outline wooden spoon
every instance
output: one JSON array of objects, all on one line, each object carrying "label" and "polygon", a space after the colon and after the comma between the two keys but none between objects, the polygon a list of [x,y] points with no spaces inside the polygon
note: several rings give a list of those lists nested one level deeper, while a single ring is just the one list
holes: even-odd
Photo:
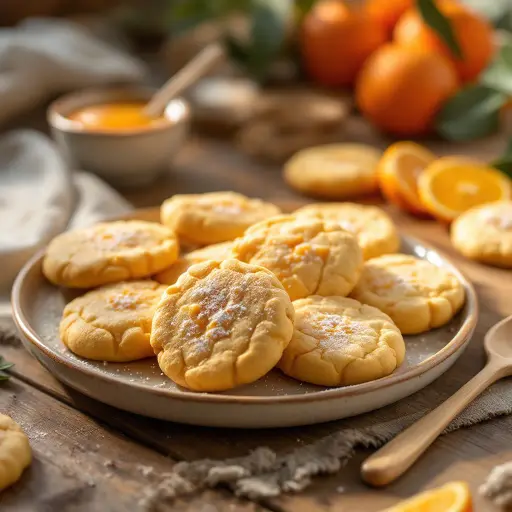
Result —
[{"label": "wooden spoon", "polygon": [[164,110],[170,101],[196,82],[216,65],[224,59],[225,55],[223,48],[217,42],[209,45],[200,52],[179,71],[170,78],[152,97],[145,107],[144,111],[147,116],[154,118],[161,116]]},{"label": "wooden spoon", "polygon": [[364,481],[373,486],[384,486],[392,482],[406,472],[442,432],[449,423],[472,401],[493,383],[504,377],[512,375],[512,315],[493,326],[486,334],[484,344],[488,359],[486,366],[473,378],[442,404],[401,433],[379,450],[368,458],[362,465],[361,474]]}]

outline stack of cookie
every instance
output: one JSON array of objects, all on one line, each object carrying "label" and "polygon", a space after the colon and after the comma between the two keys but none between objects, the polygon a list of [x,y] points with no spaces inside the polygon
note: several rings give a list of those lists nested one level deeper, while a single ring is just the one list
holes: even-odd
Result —
[{"label": "stack of cookie", "polygon": [[286,216],[274,205],[229,191],[199,195],[177,195],[162,203],[160,224],[137,221],[117,221],[59,235],[48,247],[42,270],[53,284],[77,288],[98,287],[69,303],[65,308],[60,330],[63,343],[78,356],[97,360],[125,362],[156,355],[162,372],[179,385],[197,391],[222,391],[257,380],[275,367],[295,379],[326,386],[352,385],[388,376],[405,360],[404,334],[423,332],[447,323],[464,303],[464,290],[456,277],[426,261],[397,253],[401,242],[392,220],[379,208],[348,203],[312,204]]}]

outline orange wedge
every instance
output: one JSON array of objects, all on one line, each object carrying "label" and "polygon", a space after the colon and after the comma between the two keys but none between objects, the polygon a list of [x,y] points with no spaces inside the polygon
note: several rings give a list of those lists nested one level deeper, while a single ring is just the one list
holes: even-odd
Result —
[{"label": "orange wedge", "polygon": [[418,191],[422,202],[430,214],[441,220],[451,222],[462,213],[472,207],[489,202],[501,200],[509,200],[512,196],[512,181],[505,175],[499,171],[480,162],[462,157],[443,157],[431,163],[420,176],[418,183]]},{"label": "orange wedge", "polygon": [[388,201],[411,213],[421,215],[427,213],[418,194],[417,183],[420,175],[429,164],[435,160],[435,155],[427,149],[420,145],[413,142],[402,141],[393,144],[385,151],[378,164],[378,178],[381,191]]},{"label": "orange wedge", "polygon": [[424,492],[404,501],[393,507],[387,509],[382,512],[471,512],[472,508],[470,491],[468,485],[464,482],[451,482],[439,488]]}]

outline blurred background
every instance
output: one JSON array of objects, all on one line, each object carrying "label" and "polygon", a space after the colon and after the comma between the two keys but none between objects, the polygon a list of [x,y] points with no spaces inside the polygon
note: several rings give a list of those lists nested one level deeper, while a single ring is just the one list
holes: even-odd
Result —
[{"label": "blurred background", "polygon": [[[158,87],[208,45],[218,43],[224,48],[227,58],[185,94],[191,105],[193,132],[224,140],[252,160],[280,165],[301,148],[330,142],[349,141],[376,145],[383,148],[398,138],[432,142],[442,154],[449,143],[457,142],[464,153],[475,154],[510,173],[512,157],[507,149],[510,97],[512,93],[512,6],[511,0],[366,0],[342,2],[332,0],[5,0],[0,3],[0,19],[4,33],[37,17],[67,19],[139,61],[145,72],[135,80]],[[79,88],[79,83],[53,88],[45,104],[64,92]],[[6,126],[26,126],[26,119],[18,112],[7,120]],[[429,58],[415,58],[409,49],[429,52]],[[107,83],[123,82],[116,76]],[[475,140],[486,144],[472,145]]]}]

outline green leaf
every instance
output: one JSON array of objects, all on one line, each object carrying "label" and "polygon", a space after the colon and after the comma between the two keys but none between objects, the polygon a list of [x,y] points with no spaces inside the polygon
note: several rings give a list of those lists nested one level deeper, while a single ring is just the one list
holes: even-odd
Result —
[{"label": "green leaf", "polygon": [[14,366],[15,365],[4,360],[4,359],[1,355],[0,358],[0,381],[4,381],[9,379],[10,375],[4,371]]},{"label": "green leaf", "polygon": [[495,24],[495,28],[500,29],[506,31],[512,32],[512,4],[509,11]]},{"label": "green leaf", "polygon": [[450,22],[439,10],[436,4],[435,0],[416,0],[417,7],[425,23],[436,32],[439,37],[444,41],[451,51],[457,58],[462,59],[463,55]]},{"label": "green leaf", "polygon": [[512,139],[510,139],[503,155],[494,161],[492,162],[492,166],[500,170],[512,179]]},{"label": "green leaf", "polygon": [[174,34],[189,30],[194,27],[209,20],[215,20],[237,12],[247,12],[250,6],[250,0],[179,0],[173,2],[169,11],[169,23]]},{"label": "green leaf", "polygon": [[503,46],[498,53],[495,59],[482,75],[481,82],[488,87],[512,96],[512,44],[510,43]]},{"label": "green leaf", "polygon": [[436,127],[439,134],[450,140],[471,140],[491,133],[497,130],[499,126],[499,112],[501,108],[507,101],[507,95],[483,85],[475,84],[467,87],[447,101],[436,120]]},{"label": "green leaf", "polygon": [[226,48],[231,59],[237,63],[241,67],[246,69],[249,65],[249,58],[250,54],[247,45],[239,41],[230,34],[226,34],[224,38],[224,44]]},{"label": "green leaf", "polygon": [[249,60],[249,67],[251,72],[258,78],[262,78],[268,73],[270,65],[274,61],[281,51],[286,37],[288,25],[292,19],[293,11],[293,0],[252,0],[251,15],[251,22]]},{"label": "green leaf", "polygon": [[295,0],[295,5],[298,12],[299,17],[299,21],[300,20],[309,12],[316,2],[318,0]]}]

